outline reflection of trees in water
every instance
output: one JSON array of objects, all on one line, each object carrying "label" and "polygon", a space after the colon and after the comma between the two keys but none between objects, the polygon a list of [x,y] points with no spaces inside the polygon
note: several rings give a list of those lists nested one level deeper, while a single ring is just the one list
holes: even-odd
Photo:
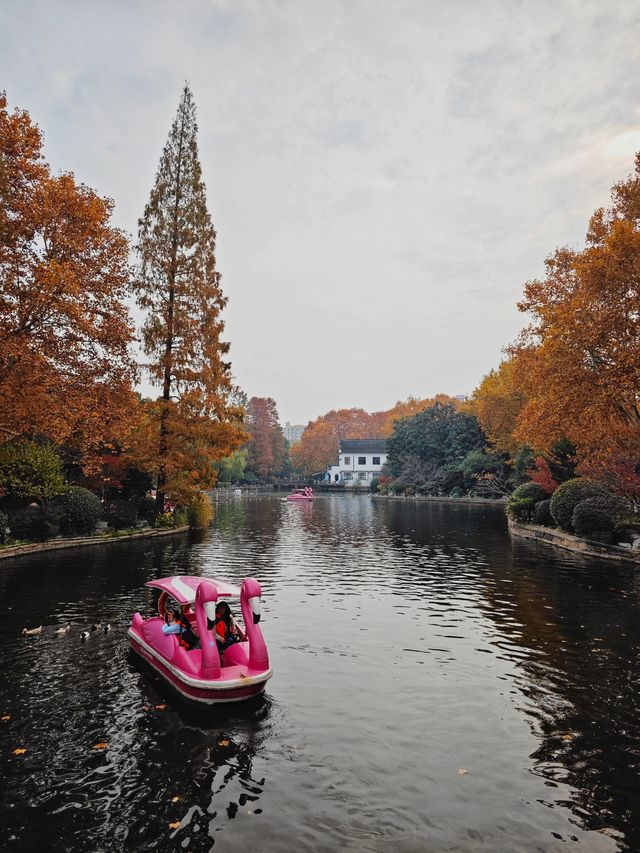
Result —
[{"label": "reflection of trees in water", "polygon": [[[541,738],[541,744],[532,756],[537,771],[552,789],[563,783],[574,788],[568,805],[580,824],[591,830],[613,830],[635,850],[640,848],[640,818],[635,797],[640,781],[640,726],[637,712],[640,681],[640,628],[637,615],[638,600],[634,570],[551,555],[548,550],[529,545],[524,548],[516,546],[516,560],[507,573],[485,573],[485,611],[506,639],[497,643],[506,657],[512,660],[523,676],[515,681],[528,700],[535,733]],[[517,647],[526,650],[526,656],[509,654]]]},{"label": "reflection of trees in water", "polygon": [[[135,850],[144,849],[206,851],[211,849],[216,837],[242,811],[260,814],[259,801],[266,779],[255,775],[254,768],[255,757],[271,735],[271,701],[264,696],[236,706],[218,708],[213,712],[178,704],[170,726],[160,725],[167,718],[157,717],[155,721],[158,729],[152,748],[146,756],[141,755],[135,772],[153,791],[153,807],[140,814],[139,803],[134,821],[129,827],[125,848]],[[180,820],[182,826],[172,831],[168,825]]]}]

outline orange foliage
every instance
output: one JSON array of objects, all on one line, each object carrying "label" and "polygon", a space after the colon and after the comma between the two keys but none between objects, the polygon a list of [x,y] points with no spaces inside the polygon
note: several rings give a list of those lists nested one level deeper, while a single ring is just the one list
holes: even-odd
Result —
[{"label": "orange foliage", "polygon": [[309,473],[317,473],[323,471],[338,458],[339,439],[373,438],[386,438],[392,434],[394,422],[401,418],[410,417],[438,402],[444,403],[451,402],[458,408],[462,405],[458,400],[443,394],[438,394],[434,398],[422,399],[410,397],[405,401],[398,401],[391,410],[369,413],[359,408],[333,410],[309,423],[304,431],[300,441],[291,447],[291,456],[294,466],[302,469]]},{"label": "orange foliage", "polygon": [[513,454],[519,443],[513,436],[518,416],[526,401],[526,397],[519,380],[520,370],[515,358],[502,362],[497,370],[492,370],[482,381],[473,396],[474,411],[487,437],[497,450]]},{"label": "orange foliage", "polygon": [[615,464],[633,463],[640,459],[640,306],[640,154],[636,155],[636,173],[613,188],[611,209],[597,211],[591,219],[586,248],[580,252],[560,248],[548,259],[546,279],[527,283],[520,309],[532,313],[533,321],[512,349],[524,367],[521,376],[529,399],[519,415],[514,438],[544,451],[565,435],[576,447],[581,472],[597,476]]},{"label": "orange foliage", "polygon": [[123,232],[108,225],[114,204],[83,185],[77,185],[71,173],[53,177],[41,155],[42,137],[26,111],[8,112],[6,96],[0,92],[0,350],[0,442],[21,435],[45,435],[57,443],[67,442],[86,452],[127,431],[135,401],[131,386],[135,368],[127,350],[133,334],[125,302],[129,277],[127,240]]},{"label": "orange foliage", "polygon": [[383,422],[380,434],[383,437],[389,437],[393,432],[393,426],[395,421],[407,417],[411,417],[432,406],[437,402],[444,403],[451,403],[458,409],[462,406],[461,401],[458,400],[445,394],[438,394],[432,398],[421,399],[413,397],[409,397],[406,401],[398,401],[393,408],[386,412],[379,413],[383,415]]}]

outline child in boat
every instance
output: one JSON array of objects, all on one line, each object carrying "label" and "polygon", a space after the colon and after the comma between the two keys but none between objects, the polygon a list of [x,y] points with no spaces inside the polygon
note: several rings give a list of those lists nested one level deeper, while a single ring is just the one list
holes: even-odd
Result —
[{"label": "child in boat", "polygon": [[226,601],[220,601],[216,607],[216,616],[215,621],[207,620],[209,629],[214,628],[217,643],[220,651],[222,651],[234,643],[242,641],[246,638],[242,630],[236,622]]},{"label": "child in boat", "polygon": [[[162,628],[163,633],[180,635],[180,641],[187,651],[200,647],[199,639],[193,630],[187,617],[183,611],[177,609],[173,611],[167,611],[166,620]],[[189,607],[185,606],[184,611]]]}]

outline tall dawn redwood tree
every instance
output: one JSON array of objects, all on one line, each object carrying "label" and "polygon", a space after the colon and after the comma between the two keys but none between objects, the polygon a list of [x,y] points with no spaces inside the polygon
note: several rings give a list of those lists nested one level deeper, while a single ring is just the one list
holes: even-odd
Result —
[{"label": "tall dawn redwood tree", "polygon": [[140,222],[138,247],[140,262],[135,287],[138,304],[148,313],[143,328],[144,351],[151,361],[147,366],[152,379],[162,388],[161,398],[149,406],[148,457],[157,475],[157,508],[162,511],[166,493],[178,502],[186,502],[195,489],[213,484],[216,476],[212,461],[231,454],[247,438],[241,426],[241,410],[235,405],[230,365],[225,359],[230,345],[220,339],[225,326],[220,315],[227,301],[222,292],[215,258],[216,234],[207,207],[198,153],[195,104],[190,89],[186,84],[164,149],[151,195]]}]

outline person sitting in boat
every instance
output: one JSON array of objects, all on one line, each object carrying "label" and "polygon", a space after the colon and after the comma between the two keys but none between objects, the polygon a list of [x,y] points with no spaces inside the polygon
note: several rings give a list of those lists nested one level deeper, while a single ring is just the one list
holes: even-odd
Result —
[{"label": "person sitting in boat", "polygon": [[223,651],[235,642],[239,642],[246,639],[244,633],[235,620],[231,612],[229,605],[226,601],[220,601],[216,607],[216,617],[214,621],[207,619],[207,625],[210,630],[215,628],[215,637],[218,644],[219,651]]},{"label": "person sitting in boat", "polygon": [[200,647],[200,640],[194,632],[186,615],[186,610],[189,605],[185,605],[183,610],[177,609],[173,611],[167,611],[165,624],[161,627],[164,634],[175,634],[179,635],[179,641],[187,651]]}]

